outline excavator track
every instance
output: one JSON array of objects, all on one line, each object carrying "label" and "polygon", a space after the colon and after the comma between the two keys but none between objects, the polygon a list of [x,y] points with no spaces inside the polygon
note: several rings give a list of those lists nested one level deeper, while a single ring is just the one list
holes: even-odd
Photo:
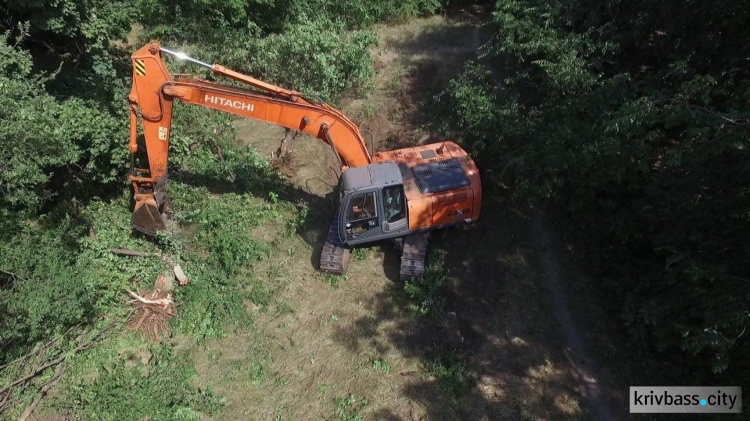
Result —
[{"label": "excavator track", "polygon": [[340,241],[338,225],[338,211],[333,215],[333,220],[330,227],[321,253],[320,264],[320,270],[329,273],[342,275],[346,272],[348,264],[350,252],[344,243]]},{"label": "excavator track", "polygon": [[424,232],[405,236],[403,242],[400,271],[400,280],[405,281],[414,278],[423,278],[425,271],[425,264],[427,255],[427,251],[429,232]]}]

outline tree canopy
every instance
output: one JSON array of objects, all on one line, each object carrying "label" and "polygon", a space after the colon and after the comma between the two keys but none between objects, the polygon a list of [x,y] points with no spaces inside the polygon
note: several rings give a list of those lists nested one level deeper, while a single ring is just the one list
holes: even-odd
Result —
[{"label": "tree canopy", "polygon": [[678,349],[688,363],[687,372],[720,373],[730,368],[745,370],[749,355],[745,333],[750,317],[746,304],[750,277],[747,254],[750,247],[750,168],[748,150],[750,143],[750,69],[748,65],[749,14],[743,2],[638,2],[570,0],[498,0],[489,22],[493,38],[482,47],[482,60],[469,66],[438,98],[447,108],[445,129],[455,128],[474,144],[485,167],[493,168],[492,181],[516,185],[516,195],[547,200],[563,212],[562,218],[574,224],[571,231],[591,245],[582,249],[582,260],[620,310],[620,316],[629,333],[666,358]]}]

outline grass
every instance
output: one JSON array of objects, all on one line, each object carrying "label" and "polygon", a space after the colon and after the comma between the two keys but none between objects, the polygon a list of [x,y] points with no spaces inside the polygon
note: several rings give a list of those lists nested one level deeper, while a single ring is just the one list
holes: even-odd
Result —
[{"label": "grass", "polygon": [[325,320],[320,322],[320,327],[324,327],[337,322],[339,319],[338,315],[334,314],[332,314]]},{"label": "grass", "polygon": [[351,257],[354,261],[361,262],[366,260],[367,258],[367,250],[368,249],[359,247],[360,248],[355,248],[351,250]]},{"label": "grass", "polygon": [[316,388],[318,395],[320,399],[324,398],[330,389],[334,388],[336,387],[331,385],[324,383],[326,382],[317,382],[316,384]]},{"label": "grass", "polygon": [[321,281],[325,284],[327,284],[330,288],[334,289],[338,289],[341,285],[341,283],[347,279],[347,275],[340,275],[330,274],[326,273],[321,275]]},{"label": "grass", "polygon": [[430,358],[423,368],[423,375],[429,378],[436,378],[442,389],[455,399],[460,398],[470,391],[476,384],[478,376],[475,371],[470,368],[466,360],[453,353],[442,353],[444,354]]},{"label": "grass", "polygon": [[[190,361],[177,356],[169,345],[141,345],[136,348],[120,348],[124,343],[120,341],[113,341],[88,357],[94,357],[98,367],[92,367],[91,361],[78,361],[73,370],[85,375],[81,377],[71,377],[66,386],[66,399],[55,399],[53,405],[62,409],[74,409],[79,419],[98,420],[125,420],[149,418],[155,420],[178,419],[197,419],[222,412],[226,399],[213,393],[211,389],[200,390],[190,386],[192,380],[196,373]],[[109,356],[102,355],[104,350],[117,352]]]},{"label": "grass", "polygon": [[264,366],[257,361],[253,361],[251,364],[249,372],[250,372],[250,377],[252,382],[256,387],[260,387],[262,382],[266,376],[266,371]]},{"label": "grass", "polygon": [[363,398],[357,398],[354,394],[350,394],[344,397],[338,397],[333,400],[335,407],[335,413],[340,421],[363,421],[363,416],[362,412],[369,403],[367,399]]},{"label": "grass", "polygon": [[372,361],[372,368],[380,371],[384,374],[386,374],[386,375],[391,373],[391,367],[389,363],[383,359],[379,358]]},{"label": "grass", "polygon": [[445,288],[451,285],[455,281],[448,271],[445,258],[447,253],[446,245],[439,240],[430,244],[425,270],[425,275],[422,279],[414,278],[405,282],[403,289],[404,295],[407,301],[407,307],[409,311],[416,315],[423,316],[439,316],[444,313],[445,299],[444,294]]},{"label": "grass", "polygon": [[294,310],[289,302],[285,300],[281,300],[283,301],[276,302],[274,312],[275,310],[275,315],[278,317],[286,315],[291,314],[295,311]]}]

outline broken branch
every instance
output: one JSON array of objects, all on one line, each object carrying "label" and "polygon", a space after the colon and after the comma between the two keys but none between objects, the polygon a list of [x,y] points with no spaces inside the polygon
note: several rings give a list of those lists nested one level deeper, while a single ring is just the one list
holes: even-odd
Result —
[{"label": "broken branch", "polygon": [[129,294],[137,300],[145,304],[151,304],[160,305],[166,307],[174,302],[171,300],[171,294],[168,294],[166,298],[158,299],[154,300],[145,298],[134,292],[130,290],[126,290]]},{"label": "broken branch", "polygon": [[59,365],[56,369],[54,374],[52,378],[40,388],[40,394],[36,396],[29,406],[27,407],[17,421],[26,421],[30,417],[32,413],[38,405],[41,400],[46,394],[53,385],[60,379],[66,368],[66,366],[64,363]]},{"label": "broken branch", "polygon": [[133,250],[125,249],[114,248],[116,249],[111,249],[111,252],[115,254],[130,256],[139,257],[149,257],[154,256],[157,254],[137,251]]}]

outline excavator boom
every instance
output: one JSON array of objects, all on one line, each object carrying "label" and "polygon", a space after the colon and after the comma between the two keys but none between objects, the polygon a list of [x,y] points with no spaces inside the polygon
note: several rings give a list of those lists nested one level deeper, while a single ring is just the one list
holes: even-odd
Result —
[{"label": "excavator boom", "polygon": [[133,70],[132,88],[129,97],[131,113],[129,150],[134,156],[138,151],[138,116],[142,123],[149,169],[133,168],[129,176],[135,190],[136,207],[134,211],[132,221],[135,228],[149,235],[166,228],[162,218],[167,178],[167,167],[173,103],[174,99],[267,122],[312,135],[331,145],[339,158],[343,167],[355,167],[371,163],[371,159],[363,138],[356,125],[339,111],[323,103],[305,98],[298,92],[281,88],[231,70],[217,64],[210,65],[193,59],[188,59],[211,69],[213,73],[238,81],[247,87],[241,87],[211,82],[195,77],[173,77],[166,67],[162,54],[166,52],[182,58],[187,56],[161,48],[158,43],[150,43],[132,54]]}]

